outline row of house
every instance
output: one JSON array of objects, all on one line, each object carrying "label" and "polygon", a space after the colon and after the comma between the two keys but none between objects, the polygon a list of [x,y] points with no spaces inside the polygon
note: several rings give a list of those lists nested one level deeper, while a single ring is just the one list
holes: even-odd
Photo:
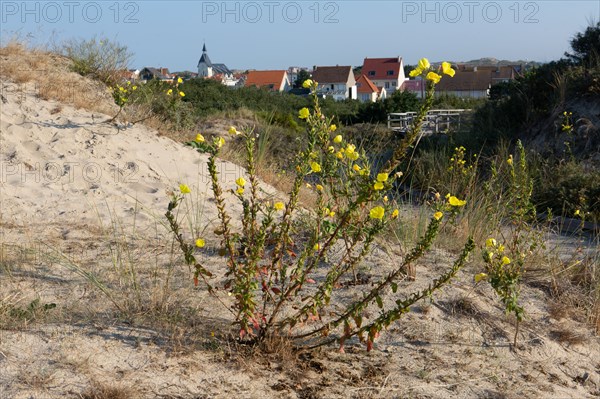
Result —
[{"label": "row of house", "polygon": [[[352,66],[314,66],[311,72],[312,79],[318,82],[318,94],[324,97],[330,97],[337,100],[352,99],[368,102],[374,102],[385,98],[398,90],[412,92],[422,99],[425,89],[425,82],[420,79],[409,79],[405,76],[403,59],[399,56],[389,58],[365,58],[359,73],[355,74]],[[244,74],[232,72],[225,64],[211,62],[204,44],[202,54],[197,66],[197,74],[191,72],[187,78],[194,77],[216,80],[229,87],[259,87],[272,91],[283,92],[290,91],[295,80],[302,68],[294,67],[287,70],[252,70]],[[448,94],[460,97],[486,98],[492,85],[514,79],[523,72],[521,65],[499,66],[485,66],[471,67],[464,65],[454,65],[457,74],[451,79],[442,79],[436,87],[436,95]],[[172,81],[174,77],[166,68],[154,68],[146,67],[139,72],[139,79],[143,81],[154,79]]]}]

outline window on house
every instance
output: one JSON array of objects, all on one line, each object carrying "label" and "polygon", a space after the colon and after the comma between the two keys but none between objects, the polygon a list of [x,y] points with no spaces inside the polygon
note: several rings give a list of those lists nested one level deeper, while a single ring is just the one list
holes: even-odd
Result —
[{"label": "window on house", "polygon": [[389,82],[385,82],[385,87],[386,89],[390,87]]},{"label": "window on house", "polygon": [[392,83],[392,87],[393,85],[395,87],[397,84],[396,80],[395,82],[394,80]]},{"label": "window on house", "polygon": [[394,75],[394,71],[392,70],[388,70],[387,73],[388,76],[392,76]]},{"label": "window on house", "polygon": [[368,74],[370,76],[375,76],[375,71],[369,71]]},{"label": "window on house", "polygon": [[334,90],[334,84],[331,84],[331,90]]}]

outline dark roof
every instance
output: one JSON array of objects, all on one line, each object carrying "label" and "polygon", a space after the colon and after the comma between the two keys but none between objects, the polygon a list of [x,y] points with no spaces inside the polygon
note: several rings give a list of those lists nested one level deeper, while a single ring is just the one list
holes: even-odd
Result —
[{"label": "dark roof", "polygon": [[210,67],[213,66],[207,53],[205,52],[207,51],[203,51],[203,53],[198,63],[198,65],[202,64],[203,63],[208,64],[206,65]]},{"label": "dark roof", "polygon": [[160,69],[155,68],[151,67],[144,67],[140,72],[139,76],[142,78],[148,75],[149,75],[154,79],[168,80],[171,79],[171,78],[162,74]]},{"label": "dark roof", "polygon": [[217,64],[212,64],[213,72],[213,73],[218,74],[232,74],[232,72],[225,64],[219,63]]},{"label": "dark roof", "polygon": [[316,67],[312,74],[312,79],[316,81],[320,84],[337,83],[347,83],[350,75],[352,75],[352,66],[320,66]]},{"label": "dark roof", "polygon": [[365,58],[361,72],[371,80],[376,79],[374,80],[398,79],[400,73],[402,58],[398,57],[393,58]]},{"label": "dark roof", "polygon": [[492,71],[488,69],[471,71],[468,71],[457,69],[454,77],[444,76],[436,86],[436,91],[440,92],[445,91],[482,91],[490,88],[492,81]]}]

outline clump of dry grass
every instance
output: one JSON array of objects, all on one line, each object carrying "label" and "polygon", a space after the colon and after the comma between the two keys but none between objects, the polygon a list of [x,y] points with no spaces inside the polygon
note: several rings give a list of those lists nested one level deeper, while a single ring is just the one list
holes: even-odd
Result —
[{"label": "clump of dry grass", "polygon": [[102,382],[95,380],[93,380],[90,385],[81,395],[81,399],[133,399],[142,397],[133,388],[112,382]]},{"label": "clump of dry grass", "polygon": [[45,100],[53,100],[61,103],[68,104],[94,112],[109,114],[114,114],[117,108],[108,89],[104,84],[82,76],[70,70],[72,62],[66,57],[53,52],[28,47],[24,44],[16,41],[12,41],[0,48],[0,77],[4,80],[12,81],[17,84],[19,90],[26,91],[33,90],[38,97]]}]

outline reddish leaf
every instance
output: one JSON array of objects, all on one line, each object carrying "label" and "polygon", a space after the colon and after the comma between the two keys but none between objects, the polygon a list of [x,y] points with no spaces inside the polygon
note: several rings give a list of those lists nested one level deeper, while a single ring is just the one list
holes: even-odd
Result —
[{"label": "reddish leaf", "polygon": [[274,293],[276,294],[280,294],[281,292],[281,290],[280,289],[276,287],[273,287],[271,288]]},{"label": "reddish leaf", "polygon": [[194,286],[198,286],[199,284],[199,282],[198,277],[194,277],[193,282],[194,280]]},{"label": "reddish leaf", "polygon": [[308,283],[315,284],[316,282],[315,280],[311,278],[307,278],[305,281]]}]

